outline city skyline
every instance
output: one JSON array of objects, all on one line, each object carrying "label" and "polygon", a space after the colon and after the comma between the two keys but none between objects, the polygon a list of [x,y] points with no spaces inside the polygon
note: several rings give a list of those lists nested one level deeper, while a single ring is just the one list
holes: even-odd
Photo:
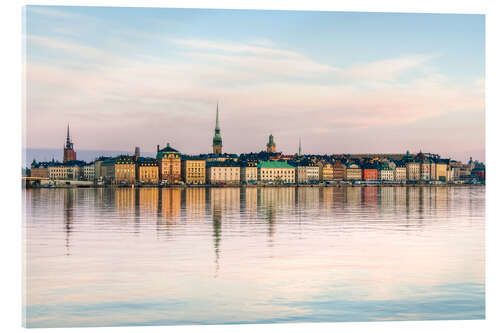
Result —
[{"label": "city skyline", "polygon": [[[463,161],[470,157],[484,162],[484,15],[407,14],[170,9],[27,6],[26,14],[31,17],[26,30],[28,99],[25,147],[32,148],[59,148],[66,122],[70,123],[76,151],[97,149],[130,151],[136,146],[147,152],[168,142],[188,154],[207,153],[212,150],[215,106],[219,100],[220,120],[225,152],[247,152],[264,150],[269,134],[275,136],[277,150],[286,153],[297,153],[299,136],[304,154],[363,153],[384,153],[429,151]],[[296,30],[293,36],[279,33],[294,24]]]}]

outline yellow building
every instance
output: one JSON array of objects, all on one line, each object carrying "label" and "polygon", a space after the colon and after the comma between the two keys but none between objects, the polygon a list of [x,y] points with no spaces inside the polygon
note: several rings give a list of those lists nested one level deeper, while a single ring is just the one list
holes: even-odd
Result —
[{"label": "yellow building", "polygon": [[401,166],[397,166],[394,170],[394,180],[397,181],[406,181],[407,174],[407,170],[406,167]]},{"label": "yellow building", "polygon": [[318,165],[320,168],[320,180],[324,180],[326,181],[333,180],[334,178],[334,169],[332,164],[330,163],[326,163],[324,164],[318,163]]},{"label": "yellow building", "polygon": [[181,179],[181,159],[180,154],[177,150],[173,148],[167,142],[167,146],[160,151],[158,146],[157,151],[157,159],[159,163],[160,180],[165,183],[173,184],[179,182]]},{"label": "yellow building", "polygon": [[407,180],[420,180],[421,171],[420,170],[420,163],[416,162],[408,162],[406,165],[407,176]]},{"label": "yellow building", "polygon": [[181,170],[182,180],[187,184],[206,184],[206,164],[205,160],[193,158],[187,158],[182,160],[181,165]]},{"label": "yellow building", "polygon": [[349,180],[361,180],[362,178],[362,171],[360,167],[358,165],[354,164],[351,164],[346,167],[346,179]]},{"label": "yellow building", "polygon": [[449,179],[447,169],[448,169],[446,164],[442,163],[436,163],[435,165],[434,163],[435,171],[435,180],[446,181]]},{"label": "yellow building", "polygon": [[159,181],[159,169],[158,160],[151,158],[139,158],[137,161],[137,180],[142,183],[157,184]]},{"label": "yellow building", "polygon": [[136,177],[136,167],[135,162],[133,157],[125,155],[117,156],[114,166],[114,182],[117,183],[122,183],[122,182],[130,184],[135,183]]}]

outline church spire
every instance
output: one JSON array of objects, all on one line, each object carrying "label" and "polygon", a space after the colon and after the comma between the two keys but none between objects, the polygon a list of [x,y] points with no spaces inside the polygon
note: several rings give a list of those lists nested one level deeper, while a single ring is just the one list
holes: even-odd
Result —
[{"label": "church spire", "polygon": [[212,148],[213,146],[213,154],[222,154],[222,138],[220,134],[219,119],[219,112],[218,103],[217,101],[216,114],[216,124],[214,132],[213,143]]},{"label": "church spire", "polygon": [[216,125],[215,129],[217,130],[220,130],[219,125],[219,112],[218,103],[217,101],[216,114]]},{"label": "church spire", "polygon": [[301,139],[299,136],[299,145],[298,156],[302,156],[302,150],[301,143]]}]

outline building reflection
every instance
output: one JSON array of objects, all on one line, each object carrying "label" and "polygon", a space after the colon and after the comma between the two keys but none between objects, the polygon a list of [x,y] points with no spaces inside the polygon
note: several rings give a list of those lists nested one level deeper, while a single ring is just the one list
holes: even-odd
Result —
[{"label": "building reflection", "polygon": [[359,206],[361,202],[362,198],[362,188],[360,187],[345,187],[346,195],[346,202],[347,206]]},{"label": "building reflection", "polygon": [[184,191],[183,203],[182,205],[185,209],[185,214],[187,219],[195,218],[201,216],[205,214],[206,206],[206,198],[207,192],[206,188],[186,188]]},{"label": "building reflection", "polygon": [[380,207],[381,211],[385,212],[386,211],[392,211],[394,207],[395,197],[395,189],[394,187],[386,186],[382,186],[380,189]]},{"label": "building reflection", "polygon": [[288,187],[270,188],[259,188],[257,194],[259,216],[267,222],[269,239],[272,245],[272,239],[275,232],[276,220],[278,215],[281,210],[288,212],[293,209],[295,204],[296,192],[296,188]]},{"label": "building reflection", "polygon": [[119,214],[119,215],[124,216],[130,215],[134,212],[135,208],[135,190],[131,188],[116,188],[114,192],[115,196],[115,208]]},{"label": "building reflection", "polygon": [[162,217],[161,224],[171,225],[176,224],[181,212],[181,193],[182,189],[178,188],[159,188],[158,208],[160,212],[160,216]]},{"label": "building reflection", "polygon": [[141,215],[154,215],[158,211],[159,199],[159,194],[160,188],[140,188],[136,190],[138,194],[138,203],[139,211]]},{"label": "building reflection", "polygon": [[64,198],[63,203],[64,201],[64,225],[65,239],[66,255],[70,256],[70,237],[73,230],[73,221],[74,201],[75,193],[76,189],[66,189],[63,194]]}]

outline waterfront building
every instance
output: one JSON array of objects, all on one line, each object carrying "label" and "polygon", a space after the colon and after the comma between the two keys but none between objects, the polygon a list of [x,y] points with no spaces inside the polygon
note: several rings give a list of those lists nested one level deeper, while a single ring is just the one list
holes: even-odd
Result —
[{"label": "waterfront building", "polygon": [[48,175],[50,179],[55,180],[76,180],[80,179],[81,173],[83,167],[86,163],[84,161],[72,160],[74,161],[69,161],[65,163],[53,162],[48,167]]},{"label": "waterfront building", "polygon": [[291,165],[284,161],[260,161],[257,167],[258,180],[263,183],[277,182],[280,183],[295,183],[295,168]]},{"label": "waterfront building", "polygon": [[453,179],[456,180],[460,179],[461,177],[461,167],[459,166],[454,166],[456,167],[452,167],[453,175]]},{"label": "waterfront building", "polygon": [[333,176],[334,180],[341,180],[346,179],[346,166],[340,161],[342,160],[336,160],[333,166]]},{"label": "waterfront building", "polygon": [[415,161],[410,161],[406,163],[407,175],[407,180],[420,180],[420,163],[419,163]]},{"label": "waterfront building", "polygon": [[394,169],[390,167],[388,163],[384,163],[379,171],[379,179],[385,181],[394,181],[394,178],[395,174]]},{"label": "waterfront building", "polygon": [[73,143],[70,137],[69,129],[69,125],[68,123],[67,130],[67,136],[65,145],[63,149],[63,163],[76,160],[76,153],[74,150]]},{"label": "waterfront building", "polygon": [[453,169],[452,167],[448,165],[447,168],[447,176],[446,180],[448,181],[452,181],[454,180],[453,173]]},{"label": "waterfront building", "polygon": [[429,161],[422,161],[421,165],[420,166],[420,179],[423,180],[430,180],[430,165]]},{"label": "waterfront building", "polygon": [[271,135],[270,133],[268,142],[266,146],[266,152],[269,153],[276,153],[276,145],[274,141],[274,138],[272,134]]},{"label": "waterfront building", "polygon": [[136,179],[136,168],[135,161],[133,156],[121,155],[116,158],[114,168],[114,182],[117,183],[122,183],[122,182],[130,184],[135,183]]},{"label": "waterfront building", "polygon": [[296,183],[300,184],[305,183],[318,182],[319,180],[319,167],[314,165],[310,165],[304,164],[302,165],[300,164],[296,166],[295,176],[296,175],[295,179]]},{"label": "waterfront building", "polygon": [[48,168],[50,164],[50,162],[43,162],[37,163],[34,159],[31,165],[30,174],[31,177],[49,178],[49,173]]},{"label": "waterfront building", "polygon": [[212,148],[213,146],[213,154],[222,154],[222,138],[220,133],[219,120],[219,113],[218,104],[217,102],[216,117],[216,125],[214,133]]},{"label": "waterfront building", "polygon": [[435,180],[443,181],[447,181],[448,179],[448,171],[447,173],[448,168],[447,164],[439,161],[438,162],[434,164],[435,170]]},{"label": "waterfront building", "polygon": [[109,159],[112,157],[107,157],[101,156],[94,161],[95,179],[99,179],[103,178],[103,175],[101,166],[103,162],[104,161]]},{"label": "waterfront building", "polygon": [[105,158],[97,162],[95,162],[96,166],[98,163],[99,167],[99,175],[100,173],[99,179],[101,178],[107,183],[113,183],[115,178],[115,167],[116,159],[118,158]]},{"label": "waterfront building", "polygon": [[319,170],[320,174],[320,180],[326,181],[330,181],[334,179],[334,168],[332,164],[331,163],[327,163],[321,164],[323,163],[318,163]]},{"label": "waterfront building", "polygon": [[135,154],[134,159],[137,158],[136,163],[136,171],[137,181],[142,182],[140,183],[156,184],[160,181],[159,172],[159,163],[156,159],[139,157]]},{"label": "waterfront building", "polygon": [[406,181],[407,174],[407,170],[405,166],[399,165],[397,165],[394,170],[394,180],[397,181],[402,182]]},{"label": "waterfront building", "polygon": [[241,177],[241,182],[245,184],[249,184],[256,183],[258,179],[258,175],[257,166],[250,165],[245,163],[246,164],[241,165],[240,175]]},{"label": "waterfront building", "polygon": [[206,162],[206,179],[207,183],[212,184],[240,184],[240,167],[233,162],[225,161],[227,162]]},{"label": "waterfront building", "polygon": [[361,180],[362,178],[362,173],[361,169],[357,164],[353,163],[346,166],[346,175],[345,179],[350,180]]},{"label": "waterfront building", "polygon": [[378,180],[378,170],[376,167],[366,165],[368,166],[363,167],[362,172],[362,179],[365,181]]},{"label": "waterfront building", "polygon": [[181,170],[182,180],[187,184],[206,184],[206,161],[199,157],[183,156],[181,163]]},{"label": "waterfront building", "polygon": [[171,147],[169,143],[167,143],[166,147],[160,150],[157,145],[157,153],[156,158],[159,162],[160,180],[165,183],[171,184],[179,182],[181,179],[181,157],[179,151]]},{"label": "waterfront building", "polygon": [[94,163],[90,163],[83,165],[82,170],[83,174],[83,178],[86,180],[93,181],[95,178],[95,167]]}]

